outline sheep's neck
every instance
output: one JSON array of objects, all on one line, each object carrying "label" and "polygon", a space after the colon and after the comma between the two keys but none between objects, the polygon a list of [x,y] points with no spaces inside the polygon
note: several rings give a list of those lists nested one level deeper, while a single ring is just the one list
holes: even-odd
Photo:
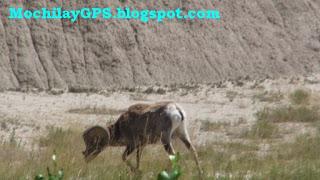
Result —
[{"label": "sheep's neck", "polygon": [[118,131],[115,125],[114,124],[108,127],[108,129],[110,134],[110,138],[109,145],[112,146],[120,146],[124,145],[122,141],[122,139],[119,132]]}]

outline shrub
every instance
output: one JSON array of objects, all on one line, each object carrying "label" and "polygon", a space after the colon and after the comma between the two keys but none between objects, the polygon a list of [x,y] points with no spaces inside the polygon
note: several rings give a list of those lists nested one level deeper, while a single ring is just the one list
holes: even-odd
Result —
[{"label": "shrub", "polygon": [[283,99],[284,97],[282,93],[280,92],[271,92],[266,91],[262,92],[253,96],[253,98],[258,100],[262,102],[277,102]]},{"label": "shrub", "polygon": [[310,93],[305,90],[300,89],[296,90],[292,93],[289,95],[290,101],[294,104],[298,105],[307,104],[309,102],[310,98]]},{"label": "shrub", "polygon": [[171,162],[172,166],[172,170],[171,172],[163,171],[158,174],[158,180],[177,180],[181,175],[181,169],[179,163],[178,163],[180,159],[180,156],[178,152],[176,155],[169,155],[169,158]]}]

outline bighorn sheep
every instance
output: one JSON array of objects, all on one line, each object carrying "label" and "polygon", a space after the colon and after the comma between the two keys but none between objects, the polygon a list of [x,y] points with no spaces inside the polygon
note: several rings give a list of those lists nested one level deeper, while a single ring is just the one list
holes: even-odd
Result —
[{"label": "bighorn sheep", "polygon": [[200,173],[202,172],[199,164],[197,152],[191,142],[186,127],[186,115],[182,108],[177,104],[173,102],[161,102],[153,104],[136,104],[129,107],[127,111],[123,113],[115,123],[106,128],[99,126],[95,126],[88,129],[82,134],[85,142],[86,148],[83,152],[86,162],[90,161],[98,155],[103,150],[108,146],[127,146],[122,156],[123,161],[133,170],[134,168],[126,158],[137,148],[136,165],[137,170],[139,167],[141,154],[144,147],[148,144],[153,144],[161,140],[167,153],[171,155],[175,154],[172,144],[172,137],[177,136],[193,154]]}]

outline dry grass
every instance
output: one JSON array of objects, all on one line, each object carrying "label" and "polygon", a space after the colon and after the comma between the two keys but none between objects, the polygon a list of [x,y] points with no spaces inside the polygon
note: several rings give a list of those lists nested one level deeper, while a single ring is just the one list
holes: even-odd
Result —
[{"label": "dry grass", "polygon": [[139,101],[149,101],[147,95],[146,95],[142,93],[132,93],[134,94],[130,94],[130,100]]},{"label": "dry grass", "polygon": [[284,100],[284,95],[280,92],[271,92],[266,91],[259,93],[253,96],[253,99],[256,99],[262,102],[269,102],[269,103],[281,101],[283,98]]},{"label": "dry grass", "polygon": [[273,123],[292,122],[296,122],[311,123],[318,122],[320,119],[319,109],[316,107],[311,107],[303,105],[297,106],[282,106],[274,108],[265,108],[261,110],[256,113],[256,121],[253,125],[249,131],[245,131],[241,136],[242,137],[259,138],[264,139],[278,137],[279,131],[278,126]]},{"label": "dry grass", "polygon": [[[162,146],[158,146],[151,148],[147,147],[144,152],[142,159],[141,173],[134,174],[129,171],[126,166],[121,160],[121,154],[124,148],[108,148],[89,164],[84,163],[81,152],[84,148],[81,137],[81,132],[77,130],[65,130],[54,128],[50,128],[47,136],[39,139],[39,147],[31,151],[26,151],[15,143],[2,143],[0,150],[0,176],[4,179],[32,179],[36,174],[46,172],[46,167],[50,165],[52,152],[56,151],[58,158],[58,166],[64,169],[66,179],[104,179],[108,176],[108,179],[156,179],[157,174],[162,170],[169,167],[169,162]],[[318,155],[318,150],[320,147],[320,135],[314,137],[308,136],[301,136],[293,143],[286,143],[278,145],[273,145],[271,153],[265,157],[262,158],[256,155],[259,150],[258,141],[254,141],[246,144],[234,142],[235,143],[220,143],[198,148],[201,164],[208,179],[231,179],[243,179],[247,177],[255,179],[267,179],[271,177],[274,179],[319,179],[320,159]],[[177,151],[183,151],[181,165],[183,175],[181,179],[198,179],[194,162],[191,155],[183,149],[178,148]],[[130,159],[134,159],[133,155]]]},{"label": "dry grass", "polygon": [[218,148],[208,148],[200,150],[200,157],[205,157],[209,158],[204,163],[207,169],[211,164],[213,171],[213,175],[218,179],[281,179],[289,180],[293,179],[312,180],[316,180],[320,178],[320,156],[318,155],[318,151],[320,144],[320,136],[313,137],[304,135],[297,138],[295,142],[291,143],[284,143],[279,145],[273,144],[271,147],[271,151],[266,157],[261,157],[257,155],[258,148],[256,144],[245,144],[237,143],[223,144],[221,150],[212,150]]},{"label": "dry grass", "polygon": [[280,106],[282,107],[274,108],[266,108],[261,111],[257,112],[258,119],[275,122],[314,122],[319,120],[320,118],[319,109],[316,107],[300,106],[296,107],[292,106]]},{"label": "dry grass", "polygon": [[70,113],[85,114],[99,114],[114,115],[118,115],[124,112],[125,110],[114,109],[110,108],[98,107],[92,107],[88,106],[84,108],[77,108],[71,109],[66,112]]},{"label": "dry grass", "polygon": [[[162,146],[160,146],[156,149],[146,148],[143,155],[141,164],[142,174],[135,174],[129,171],[126,165],[122,162],[121,157],[124,148],[118,147],[107,148],[101,155],[89,164],[86,164],[83,159],[81,151],[84,150],[84,146],[80,131],[76,130],[63,130],[60,128],[51,128],[48,129],[48,135],[39,139],[39,147],[37,147],[31,151],[27,151],[22,147],[18,146],[17,143],[8,142],[0,144],[0,176],[4,179],[23,179],[27,178],[32,179],[37,174],[46,172],[46,167],[50,165],[51,160],[50,159],[53,152],[56,152],[58,156],[58,167],[62,167],[64,170],[66,179],[79,179],[83,178],[88,179],[104,179],[108,176],[108,179],[141,179],[142,176],[147,179],[155,179],[160,171],[168,167],[169,167],[169,160]],[[182,163],[182,167],[190,169],[190,177],[197,173],[195,165],[188,155],[187,155]],[[135,155],[131,155],[131,159],[135,164]],[[156,152],[157,156],[153,156]]]},{"label": "dry grass", "polygon": [[[48,136],[40,139],[39,142],[39,147],[29,152],[11,143],[5,143],[1,145],[1,158],[0,173],[2,178],[7,179],[23,179],[27,178],[32,179],[37,174],[46,172],[46,168],[50,163],[51,154],[55,151],[58,156],[58,166],[63,168],[66,174],[66,179],[77,179],[85,177],[95,179],[100,179],[104,177],[109,177],[113,179],[116,179],[120,177],[128,177],[128,175],[125,171],[120,160],[120,153],[111,154],[110,150],[92,163],[88,165],[83,161],[81,152],[84,148],[81,137],[81,133],[78,131],[64,130],[50,127]],[[123,172],[118,170],[119,169],[123,169]]]},{"label": "dry grass", "polygon": [[245,133],[241,135],[241,137],[252,138],[257,138],[264,139],[278,137],[278,134],[279,130],[277,126],[271,122],[266,120],[260,120],[256,121],[254,125],[253,125],[249,131],[243,132]]}]

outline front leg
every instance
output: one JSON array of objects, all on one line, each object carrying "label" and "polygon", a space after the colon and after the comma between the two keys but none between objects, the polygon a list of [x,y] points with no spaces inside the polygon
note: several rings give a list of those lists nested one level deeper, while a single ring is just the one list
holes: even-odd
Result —
[{"label": "front leg", "polygon": [[133,171],[135,170],[134,166],[132,165],[128,159],[127,159],[130,154],[135,150],[135,147],[132,145],[127,145],[127,146],[122,156],[122,160],[126,163],[127,166],[129,166],[130,170]]},{"label": "front leg", "polygon": [[142,154],[143,146],[140,146],[139,148],[138,146],[136,160],[137,164],[136,169],[139,169],[141,156]]},{"label": "front leg", "polygon": [[203,172],[200,165],[198,156],[197,152],[194,147],[191,143],[189,138],[187,137],[181,136],[179,137],[181,140],[185,145],[188,149],[190,151],[193,153],[194,159],[198,168],[198,171],[201,178],[203,173]]}]

